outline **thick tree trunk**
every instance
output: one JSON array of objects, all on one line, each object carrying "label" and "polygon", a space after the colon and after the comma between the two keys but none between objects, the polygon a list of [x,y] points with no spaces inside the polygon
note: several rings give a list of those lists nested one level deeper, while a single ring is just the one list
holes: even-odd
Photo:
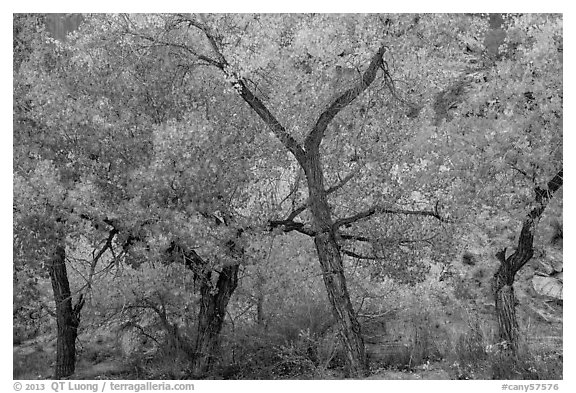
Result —
[{"label": "thick tree trunk", "polygon": [[505,342],[511,351],[515,353],[518,345],[519,331],[519,327],[516,316],[516,311],[515,307],[516,303],[513,286],[506,285],[494,294],[499,332],[499,338],[501,342]]},{"label": "thick tree trunk", "polygon": [[316,228],[316,234],[314,238],[316,248],[323,275],[324,281],[334,317],[338,321],[340,337],[347,359],[348,372],[351,377],[362,378],[368,374],[368,366],[364,343],[361,332],[361,328],[350,300],[345,278],[342,258],[334,231],[331,213],[323,183],[323,176],[318,155],[309,155],[305,169],[309,190],[309,198],[310,208]]},{"label": "thick tree trunk", "polygon": [[353,308],[349,295],[344,274],[342,259],[333,234],[327,233],[321,233],[315,237],[315,243],[323,273],[323,277],[329,300],[332,306],[333,314],[339,324],[339,329],[340,339],[346,355],[348,368],[348,372],[351,377],[362,378],[366,376],[368,372],[368,367],[364,343],[361,333],[361,328]]},{"label": "thick tree trunk", "polygon": [[220,334],[222,329],[227,307],[230,299],[238,283],[238,265],[224,266],[219,276],[215,289],[212,286],[210,278],[211,272],[206,272],[205,276],[202,280],[200,291],[201,295],[197,334],[194,351],[194,355],[192,367],[193,375],[198,376],[204,376],[211,370],[219,353],[219,348]]},{"label": "thick tree trunk", "polygon": [[506,249],[499,251],[496,256],[500,262],[500,265],[494,276],[493,289],[498,324],[499,340],[504,343],[515,354],[518,347],[519,327],[516,317],[516,300],[513,287],[516,273],[532,258],[534,252],[533,247],[533,239],[536,222],[533,218],[529,218],[524,221],[516,251],[506,259]]},{"label": "thick tree trunk", "polygon": [[516,274],[532,257],[534,253],[533,242],[535,229],[548,203],[554,194],[563,185],[563,173],[561,169],[553,179],[548,182],[547,189],[536,188],[535,206],[528,214],[523,223],[516,251],[506,259],[506,248],[500,251],[495,255],[501,264],[495,274],[492,289],[494,297],[498,324],[499,338],[513,354],[517,353],[519,336],[519,326],[516,316],[516,300],[513,287]]},{"label": "thick tree trunk", "polygon": [[48,264],[49,275],[50,275],[56,307],[57,331],[57,349],[55,371],[55,380],[72,375],[75,370],[76,355],[75,344],[77,336],[80,319],[80,312],[84,303],[82,295],[77,303],[73,308],[72,300],[65,262],[65,247],[58,245],[56,248]]}]

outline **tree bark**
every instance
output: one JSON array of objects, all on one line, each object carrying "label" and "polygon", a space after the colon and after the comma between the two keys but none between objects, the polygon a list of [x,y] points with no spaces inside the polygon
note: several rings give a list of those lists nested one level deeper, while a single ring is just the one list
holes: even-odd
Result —
[{"label": "tree bark", "polygon": [[56,307],[57,335],[57,349],[55,369],[55,374],[54,378],[58,379],[72,375],[75,371],[76,355],[76,351],[75,344],[78,332],[78,328],[80,321],[80,313],[84,303],[83,295],[81,295],[77,304],[73,306],[65,262],[65,246],[57,245],[47,267],[49,271]]},{"label": "tree bark", "polygon": [[497,318],[499,330],[499,339],[507,344],[513,352],[517,351],[518,340],[519,336],[519,327],[516,316],[516,311],[515,307],[516,301],[513,286],[509,285],[505,285],[501,289],[496,291],[495,296]]},{"label": "tree bark", "polygon": [[368,374],[368,366],[364,343],[361,332],[361,328],[352,305],[346,283],[342,258],[335,234],[334,224],[327,198],[319,156],[314,154],[309,154],[304,168],[308,184],[310,209],[316,229],[314,239],[326,289],[334,317],[338,321],[340,338],[346,355],[349,377],[362,378]]},{"label": "tree bark", "polygon": [[230,299],[238,283],[238,277],[239,265],[231,265],[223,267],[219,275],[215,288],[213,288],[211,281],[211,271],[206,271],[202,279],[200,291],[201,295],[197,334],[195,343],[192,367],[193,375],[198,376],[204,376],[211,370],[219,353],[220,335],[222,329],[227,307]]},{"label": "tree bark", "polygon": [[514,355],[518,351],[519,327],[516,315],[516,300],[513,286],[516,274],[532,257],[534,253],[533,242],[536,227],[545,209],[553,195],[563,185],[563,171],[561,170],[547,183],[547,189],[535,188],[535,206],[528,214],[523,223],[516,251],[506,259],[506,248],[495,254],[500,264],[494,276],[492,289],[494,297],[498,324],[499,338]]}]

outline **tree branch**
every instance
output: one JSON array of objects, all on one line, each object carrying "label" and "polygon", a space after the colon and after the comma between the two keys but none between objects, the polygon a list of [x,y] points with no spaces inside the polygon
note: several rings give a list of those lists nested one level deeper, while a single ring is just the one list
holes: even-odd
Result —
[{"label": "tree branch", "polygon": [[352,234],[348,233],[339,233],[338,236],[343,239],[345,240],[349,240],[372,243],[370,242],[374,241],[370,238],[365,236]]},{"label": "tree branch", "polygon": [[[527,215],[523,223],[515,252],[507,258],[505,257],[506,249],[504,249],[495,254],[501,265],[495,276],[495,287],[501,288],[505,283],[503,277],[512,277],[532,258],[534,251],[533,246],[535,227],[553,195],[563,184],[563,170],[561,169],[547,184],[547,188],[543,189],[539,187],[535,187],[535,199],[536,205]],[[510,273],[506,274],[500,273],[503,271],[509,271]]]},{"label": "tree branch", "polygon": [[529,213],[529,217],[533,219],[540,217],[549,201],[552,197],[555,192],[563,185],[563,168],[547,183],[547,188],[543,189],[537,186],[535,190],[536,195],[535,200],[538,205]]},{"label": "tree branch", "polygon": [[191,26],[195,27],[203,32],[206,36],[214,52],[219,59],[218,63],[223,67],[228,64],[227,63],[224,57],[221,53],[216,42],[216,36],[207,25],[196,20],[189,16],[181,14],[178,14],[178,17],[182,18],[185,21]]},{"label": "tree branch", "polygon": [[308,205],[308,203],[307,203],[300,205],[300,206],[292,211],[286,219],[287,221],[291,221],[293,220],[300,214],[305,210],[307,209]]},{"label": "tree branch", "polygon": [[292,231],[296,231],[306,235],[310,237],[314,237],[317,232],[307,227],[302,223],[289,220],[271,220],[269,223],[269,229],[272,230],[281,227],[283,232],[287,233]]},{"label": "tree branch", "polygon": [[305,158],[305,154],[304,150],[296,140],[292,137],[258,97],[256,97],[246,85],[242,78],[237,78],[237,81],[234,85],[236,89],[244,100],[258,115],[281,142],[295,157],[300,164],[304,164]]},{"label": "tree branch", "polygon": [[93,264],[96,265],[99,260],[105,252],[106,250],[111,249],[112,249],[112,242],[114,238],[115,235],[119,232],[117,228],[113,227],[110,231],[108,237],[105,242],[104,246],[99,251],[93,258]]},{"label": "tree branch", "polygon": [[216,42],[216,38],[207,26],[190,18],[182,17],[192,26],[202,31],[208,40],[212,48],[219,60],[216,66],[226,74],[231,80],[233,86],[242,98],[264,122],[275,135],[282,143],[295,157],[299,163],[303,164],[305,156],[304,150],[300,145],[287,131],[284,127],[257,96],[256,97],[247,86],[245,79],[231,71],[229,64],[219,49]]},{"label": "tree branch", "polygon": [[382,58],[387,48],[382,44],[377,52],[373,56],[367,69],[364,73],[359,83],[346,91],[341,95],[322,113],[311,131],[306,138],[304,145],[307,153],[313,152],[317,152],[324,135],[326,129],[328,125],[335,116],[361,94],[374,81],[379,68],[385,70],[384,63]]},{"label": "tree branch", "polygon": [[[354,170],[347,175],[337,183],[326,190],[326,194],[328,195],[335,192],[347,184],[360,170],[364,166],[359,166]],[[300,214],[308,207],[308,203],[306,202],[295,209],[289,214],[286,220],[291,221],[293,220]]]},{"label": "tree branch", "polygon": [[393,209],[387,209],[382,207],[378,205],[376,205],[362,212],[356,214],[352,216],[336,220],[334,224],[334,228],[336,229],[344,225],[348,225],[372,216],[378,214],[391,214],[412,215],[427,216],[435,218],[442,222],[450,222],[449,220],[441,216],[438,211],[437,206],[434,211],[420,210],[405,210],[401,209],[397,210]]},{"label": "tree branch", "polygon": [[[110,231],[107,239],[106,240],[104,245],[94,257],[90,266],[90,270],[86,286],[89,291],[92,287],[92,282],[95,275],[96,267],[99,260],[102,256],[108,249],[112,251],[112,243],[114,238],[120,231],[114,226]],[[112,264],[108,265],[111,266]]]},{"label": "tree branch", "polygon": [[340,249],[340,251],[344,254],[357,259],[370,260],[378,260],[382,258],[362,255],[349,250],[344,249]]},{"label": "tree branch", "polygon": [[186,45],[175,43],[163,41],[153,37],[131,31],[127,31],[127,33],[136,37],[140,38],[158,45],[180,49],[185,51],[189,53],[200,60],[201,60],[220,69],[224,69],[224,64],[207,56],[198,53],[188,46]]},{"label": "tree branch", "polygon": [[353,170],[336,184],[330,187],[326,190],[326,194],[330,194],[338,190],[344,186],[362,169],[364,165],[360,165],[355,169]]}]

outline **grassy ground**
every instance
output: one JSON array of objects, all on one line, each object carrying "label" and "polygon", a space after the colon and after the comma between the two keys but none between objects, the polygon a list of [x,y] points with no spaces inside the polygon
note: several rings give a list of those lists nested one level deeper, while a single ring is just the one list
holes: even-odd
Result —
[{"label": "grassy ground", "polygon": [[[539,339],[533,335],[522,349],[521,358],[513,366],[496,352],[477,352],[479,348],[474,341],[480,336],[464,335],[456,349],[442,358],[423,360],[421,364],[410,365],[415,348],[406,347],[406,353],[396,352],[384,361],[372,361],[372,373],[367,379],[402,380],[513,379],[562,379],[562,341]],[[176,369],[183,363],[164,358],[129,358],[123,357],[112,342],[88,343],[79,351],[77,371],[73,379],[186,379],[186,374],[177,374]],[[294,354],[289,358],[285,358],[284,363],[278,362],[276,366],[267,365],[249,375],[241,373],[238,368],[225,367],[217,371],[211,379],[341,379],[345,377],[341,367],[316,368],[305,358]],[[55,357],[55,342],[47,337],[43,337],[14,346],[14,379],[50,379]],[[548,330],[547,334],[555,332]]]}]

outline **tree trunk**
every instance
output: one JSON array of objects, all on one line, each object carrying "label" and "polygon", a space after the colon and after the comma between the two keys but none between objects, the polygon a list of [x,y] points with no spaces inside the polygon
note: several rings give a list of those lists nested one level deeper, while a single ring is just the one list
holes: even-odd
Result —
[{"label": "tree trunk", "polygon": [[533,244],[535,229],[546,207],[553,195],[563,185],[563,172],[561,169],[553,179],[548,182],[547,189],[535,188],[535,206],[528,214],[523,223],[516,251],[506,259],[506,249],[499,251],[496,255],[500,265],[494,276],[492,291],[494,296],[498,324],[499,338],[513,354],[517,353],[519,336],[519,325],[516,316],[516,300],[513,287],[516,273],[532,258],[534,251]]},{"label": "tree trunk", "polygon": [[266,279],[259,269],[256,273],[256,280],[254,285],[254,289],[256,294],[256,322],[259,327],[266,330],[267,326],[267,318],[265,308],[265,304],[266,300],[265,291]]},{"label": "tree trunk", "polygon": [[320,146],[327,127],[337,114],[351,103],[370,86],[375,79],[379,70],[383,71],[388,82],[393,82],[383,58],[388,46],[383,44],[374,53],[367,68],[358,83],[345,91],[338,97],[322,112],[313,128],[305,138],[304,147],[296,141],[259,98],[248,88],[245,80],[238,75],[231,72],[225,57],[219,50],[216,39],[213,34],[207,27],[196,23],[196,27],[203,31],[217,57],[218,61],[210,63],[224,72],[244,100],[264,122],[282,143],[294,156],[306,173],[309,190],[309,202],[314,224],[316,227],[315,242],[329,298],[332,305],[333,313],[339,323],[342,342],[347,355],[350,376],[362,378],[367,374],[368,368],[360,327],[350,301],[343,270],[342,258],[335,236],[332,218],[324,186],[322,169],[320,163]]},{"label": "tree trunk", "polygon": [[350,300],[345,278],[342,258],[334,231],[331,213],[323,183],[323,176],[318,155],[309,155],[305,169],[309,190],[309,197],[310,209],[316,229],[314,240],[329,300],[331,304],[333,314],[339,325],[339,334],[346,356],[349,376],[356,378],[364,378],[368,373],[368,366],[364,343],[361,333],[361,328]]},{"label": "tree trunk", "polygon": [[499,329],[499,338],[501,342],[505,342],[509,348],[514,354],[517,351],[519,334],[519,327],[516,316],[516,311],[515,307],[516,303],[513,286],[506,285],[495,293],[495,301],[498,325]]},{"label": "tree trunk", "polygon": [[57,332],[57,349],[55,371],[54,379],[58,379],[72,375],[75,370],[76,355],[75,344],[77,336],[80,319],[80,313],[84,303],[83,297],[81,295],[77,304],[73,308],[72,300],[65,262],[65,247],[58,245],[56,248],[48,264],[48,268],[52,286],[56,308]]},{"label": "tree trunk", "polygon": [[239,265],[224,266],[220,274],[215,288],[212,287],[210,271],[206,272],[202,280],[200,291],[201,295],[197,334],[194,351],[194,355],[192,367],[193,375],[198,376],[204,376],[211,370],[218,355],[219,349],[220,334],[222,329],[228,303],[238,283],[238,277]]},{"label": "tree trunk", "polygon": [[352,306],[346,284],[341,256],[333,234],[329,233],[321,233],[315,237],[315,243],[323,273],[323,277],[329,300],[332,306],[333,314],[339,324],[339,331],[340,339],[346,355],[348,368],[348,373],[350,377],[362,378],[366,376],[368,372],[368,367],[364,343],[361,333],[361,328]]},{"label": "tree trunk", "polygon": [[257,323],[261,328],[266,329],[267,325],[266,319],[266,315],[264,311],[264,303],[265,299],[263,293],[259,293],[257,297],[257,314],[256,319]]}]

